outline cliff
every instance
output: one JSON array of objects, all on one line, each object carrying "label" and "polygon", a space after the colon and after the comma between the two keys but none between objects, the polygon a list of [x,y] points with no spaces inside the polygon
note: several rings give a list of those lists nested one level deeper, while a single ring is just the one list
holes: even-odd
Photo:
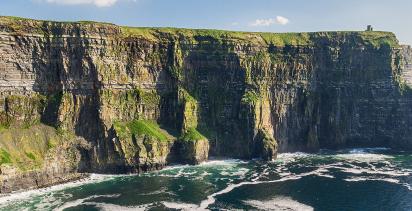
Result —
[{"label": "cliff", "polygon": [[410,48],[399,46],[394,34],[387,32],[326,32],[304,33],[256,33],[164,28],[133,28],[93,22],[62,22],[40,21],[9,17],[0,17],[0,114],[1,134],[44,127],[48,128],[38,141],[48,144],[50,135],[60,142],[52,146],[45,145],[37,154],[40,159],[37,166],[29,170],[22,168],[36,150],[31,146],[24,148],[12,143],[14,138],[0,139],[2,155],[0,162],[3,176],[3,186],[8,183],[3,169],[14,167],[22,174],[38,171],[43,172],[44,157],[54,157],[53,150],[70,151],[76,156],[66,156],[71,168],[56,164],[56,171],[74,175],[79,172],[121,173],[138,172],[161,168],[169,163],[180,162],[195,164],[207,159],[209,155],[249,159],[253,158],[274,159],[278,151],[315,151],[321,148],[338,148],[355,146],[412,148],[412,136],[408,133],[412,128],[412,95],[409,87],[412,55]]}]

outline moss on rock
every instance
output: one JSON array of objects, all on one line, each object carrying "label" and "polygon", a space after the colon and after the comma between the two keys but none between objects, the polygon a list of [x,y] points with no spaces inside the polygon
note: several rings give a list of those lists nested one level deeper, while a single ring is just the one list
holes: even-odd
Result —
[{"label": "moss on rock", "polygon": [[153,121],[147,120],[134,120],[129,122],[123,122],[115,121],[113,125],[115,136],[113,140],[115,145],[115,149],[119,156],[123,157],[124,161],[131,171],[136,172],[144,171],[161,168],[167,164],[167,158],[170,152],[170,149],[175,138],[164,130],[160,128],[158,124]]},{"label": "moss on rock", "polygon": [[173,139],[168,133],[160,128],[158,124],[153,121],[147,120],[134,120],[129,122],[123,123],[119,121],[115,121],[113,125],[120,137],[126,137],[129,135],[143,136],[146,135],[155,138],[156,140],[163,141],[167,141]]},{"label": "moss on rock", "polygon": [[264,160],[270,161],[276,159],[277,155],[277,143],[275,139],[270,136],[267,132],[261,129],[259,129],[254,141],[254,155],[255,157],[259,157]]},{"label": "moss on rock", "polygon": [[198,139],[200,140],[186,141],[179,141],[175,144],[177,144],[178,152],[178,159],[180,163],[185,163],[193,165],[195,165],[208,160],[210,146],[209,145],[209,141],[206,139]]},{"label": "moss on rock", "polygon": [[242,103],[253,105],[255,105],[260,99],[260,95],[254,91],[246,91],[242,99]]},{"label": "moss on rock", "polygon": [[197,128],[189,128],[180,138],[180,140],[185,141],[187,142],[192,141],[206,140],[207,138],[200,133],[200,132],[195,129]]},{"label": "moss on rock", "polygon": [[35,170],[43,167],[44,161],[54,148],[63,144],[68,144],[73,141],[66,136],[60,135],[55,128],[39,124],[25,128],[14,128],[6,129],[0,132],[0,163],[6,163],[9,165],[16,167],[21,171]]},{"label": "moss on rock", "polygon": [[43,95],[39,94],[32,94],[30,95],[10,95],[1,100],[0,105],[5,109],[2,111],[0,111],[0,125],[2,125],[2,128],[7,128],[11,126],[22,127],[27,128],[40,122],[41,116],[46,106],[47,102],[47,97]]},{"label": "moss on rock", "polygon": [[179,92],[179,101],[181,104],[183,110],[182,114],[183,116],[182,129],[182,133],[186,133],[187,132],[189,128],[196,128],[198,125],[198,120],[199,110],[198,101],[192,96],[184,89],[180,87]]}]

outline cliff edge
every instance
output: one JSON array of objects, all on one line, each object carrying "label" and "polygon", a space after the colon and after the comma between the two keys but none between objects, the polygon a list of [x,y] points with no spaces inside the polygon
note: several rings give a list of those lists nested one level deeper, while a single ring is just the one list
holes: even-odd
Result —
[{"label": "cliff edge", "polygon": [[[385,32],[258,33],[165,28],[133,28],[93,22],[64,22],[42,21],[10,17],[0,17],[0,137],[0,156],[2,192],[25,188],[42,186],[44,179],[29,179],[24,186],[13,183],[15,175],[30,175],[34,172],[41,177],[59,178],[53,183],[69,180],[61,175],[81,176],[80,172],[117,173],[139,172],[162,168],[169,163],[181,162],[194,164],[207,160],[209,156],[222,156],[248,159],[252,158],[275,159],[277,152],[302,151],[316,151],[321,148],[366,147],[387,147],[411,149],[412,145],[412,101],[409,78],[412,55],[409,47],[399,45],[394,33]],[[25,138],[14,136],[24,130]],[[54,166],[52,171],[44,166]],[[14,173],[8,173],[11,167]]]}]

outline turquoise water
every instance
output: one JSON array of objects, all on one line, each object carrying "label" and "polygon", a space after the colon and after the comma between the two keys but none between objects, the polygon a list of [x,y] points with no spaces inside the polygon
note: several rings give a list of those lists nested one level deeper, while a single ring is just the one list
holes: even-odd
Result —
[{"label": "turquoise water", "polygon": [[294,153],[290,154],[281,154],[277,160],[269,163],[254,161],[247,162],[238,160],[210,161],[198,166],[175,166],[156,172],[139,175],[118,176],[112,175],[94,175],[83,181],[57,186],[51,188],[20,193],[0,198],[0,210],[186,210],[294,210],[412,210],[412,154],[404,152],[395,152],[385,149],[353,149],[341,151],[323,151],[317,154]]}]

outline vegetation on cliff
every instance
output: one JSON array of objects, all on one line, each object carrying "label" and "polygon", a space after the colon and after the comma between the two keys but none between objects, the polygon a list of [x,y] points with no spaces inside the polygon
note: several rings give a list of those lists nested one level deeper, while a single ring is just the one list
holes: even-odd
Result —
[{"label": "vegetation on cliff", "polygon": [[152,121],[148,120],[133,120],[133,121],[125,123],[119,121],[115,121],[114,124],[114,128],[121,138],[128,137],[128,134],[130,134],[138,136],[146,135],[154,138],[160,141],[167,141],[172,139],[172,138],[167,132],[160,128],[158,124]]},{"label": "vegetation on cliff", "polygon": [[259,94],[254,91],[246,91],[242,99],[242,103],[253,105],[256,104],[256,103],[260,98]]},{"label": "vegetation on cliff", "polygon": [[340,37],[357,37],[361,44],[369,45],[374,47],[378,47],[382,45],[387,45],[391,47],[398,47],[399,45],[395,35],[390,32],[369,31],[349,32],[351,31],[333,32],[316,32],[294,33],[280,33],[258,32],[247,32],[231,31],[208,29],[192,29],[170,28],[158,28],[136,27],[121,27],[122,35],[126,37],[138,37],[154,41],[162,41],[163,37],[167,42],[167,39],[175,39],[194,43],[208,41],[212,41],[218,43],[233,42],[254,45],[271,45],[279,47],[288,46],[311,46],[316,45],[316,41],[320,38],[334,38],[338,39]]},{"label": "vegetation on cliff", "polygon": [[72,140],[63,134],[59,134],[57,130],[51,127],[39,124],[25,128],[13,128],[2,130],[0,133],[0,164],[7,164],[18,168],[19,170],[24,171],[38,169],[42,167],[46,158],[52,150],[55,147],[61,144],[69,144]]},{"label": "vegetation on cliff", "polygon": [[195,129],[197,128],[189,128],[180,138],[180,140],[187,141],[192,141],[207,140],[207,138],[200,133],[200,132]]},{"label": "vegetation on cliff", "polygon": [[4,149],[0,149],[0,165],[5,164],[11,163],[12,162],[11,157],[9,153],[9,152]]}]

